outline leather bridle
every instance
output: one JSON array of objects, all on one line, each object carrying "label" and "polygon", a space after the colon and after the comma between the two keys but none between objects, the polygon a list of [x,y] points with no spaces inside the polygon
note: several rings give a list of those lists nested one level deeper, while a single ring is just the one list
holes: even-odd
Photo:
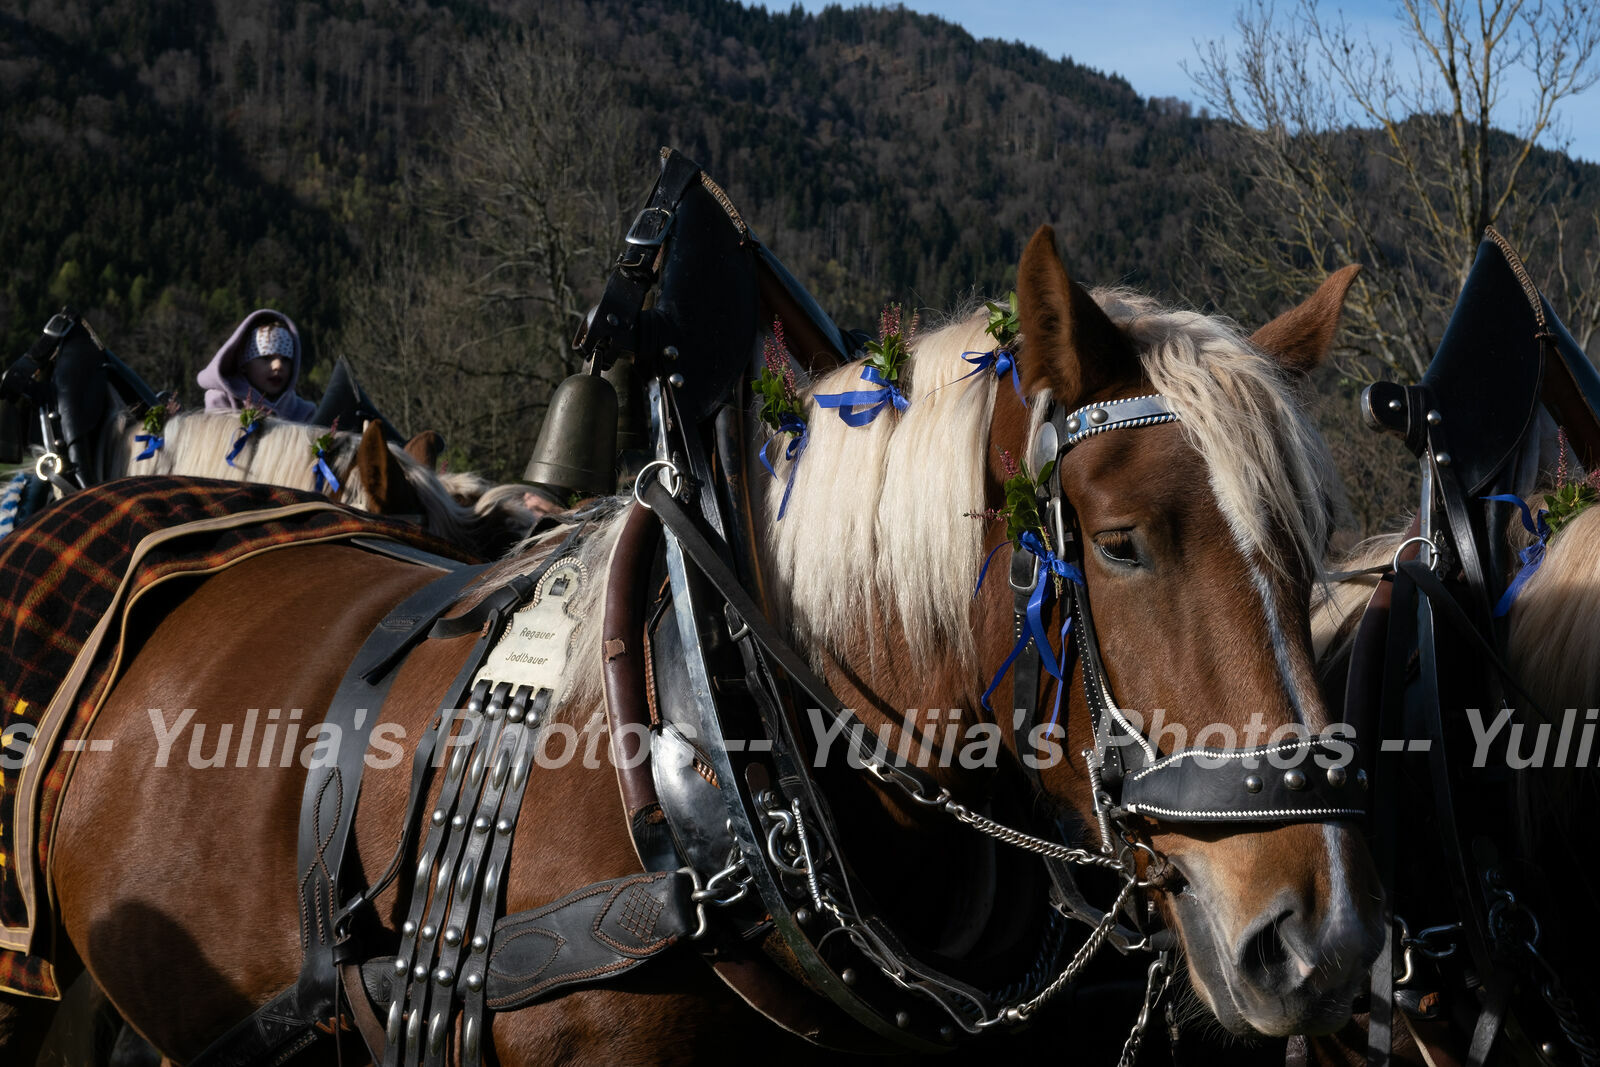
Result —
[{"label": "leather bridle", "polygon": [[[1137,839],[1144,818],[1164,823],[1286,824],[1364,817],[1366,772],[1356,768],[1357,746],[1351,738],[1331,734],[1295,737],[1248,748],[1193,748],[1162,756],[1116,703],[1101,655],[1083,572],[1083,536],[1058,476],[1049,478],[1038,502],[1048,536],[1054,539],[1056,560],[1041,558],[1026,545],[1015,547],[1011,571],[1016,632],[1022,633],[1038,582],[1054,582],[1061,598],[1062,630],[1070,632],[1071,652],[1078,661],[1094,746],[1081,752],[1092,783],[1102,851],[1121,852]],[[1148,394],[1065,409],[1051,400],[1027,449],[1034,470],[1059,462],[1080,442],[1103,433],[1180,421],[1180,414],[1162,395]],[[1041,650],[1034,643],[1018,659],[1013,690],[1028,714],[1015,722],[1019,750],[1037,714]],[[1061,884],[1071,873],[1052,868],[1064,897],[1082,899],[1081,893]],[[1101,914],[1090,907],[1082,917],[1093,922]],[[1061,687],[1071,679],[1070,670],[1062,669]]]},{"label": "leather bridle", "polygon": [[[1075,581],[1062,582],[1062,609],[1070,621],[1095,743],[1086,753],[1101,830],[1100,852],[1071,847],[1065,826],[1050,840],[1007,826],[959,802],[920,768],[883,759],[866,739],[873,736],[773,627],[725,561],[716,541],[677,501],[713,473],[675,464],[688,443],[666,434],[659,447],[658,472],[641,476],[637,496],[658,515],[680,558],[707,578],[722,602],[747,666],[746,689],[756,697],[773,738],[786,737],[783,688],[770,669],[776,665],[826,718],[843,725],[853,764],[928,809],[941,810],[980,832],[1042,857],[1055,886],[1052,902],[1059,912],[1090,925],[1088,941],[1068,961],[1063,953],[1038,982],[1006,999],[981,993],[913,959],[872,914],[851,912],[850,874],[840,861],[829,808],[803,765],[792,761],[784,772],[786,800],[769,795],[757,808],[773,808],[757,823],[740,804],[730,807],[729,831],[737,840],[792,839],[800,845],[813,914],[829,914],[846,936],[896,984],[935,1001],[958,1027],[974,1034],[994,1025],[1021,1022],[1075,978],[1099,946],[1108,942],[1122,951],[1156,950],[1146,995],[1147,1009],[1170,973],[1171,933],[1143,930],[1138,903],[1165,864],[1140,839],[1143,820],[1274,825],[1361,817],[1364,776],[1351,768],[1356,746],[1339,737],[1301,737],[1249,748],[1189,749],[1163,757],[1114,701],[1095,635],[1086,588]],[[1161,396],[1144,396],[1071,410],[1049,409],[1029,452],[1058,460],[1079,441],[1108,431],[1177,421],[1179,414]],[[1060,572],[1081,565],[1081,534],[1057,478],[1044,490],[1040,503],[1050,535],[1068,556],[1066,568],[1023,547],[1014,551],[1012,567],[1017,633],[1024,632],[1031,599]],[[784,898],[782,869],[766,870],[768,850],[744,848],[734,866],[707,881],[757,890],[769,914],[778,917],[796,906]],[[1014,690],[1026,707],[1020,730],[1039,715],[1039,648],[1031,643],[1019,658]],[[1121,885],[1111,906],[1103,911],[1087,903],[1073,869],[1093,868],[1114,873]],[[802,965],[826,968],[803,935],[792,938],[782,921],[777,925]],[[841,1002],[853,1014],[870,1024],[871,1006]],[[704,902],[716,907],[722,900],[708,891]],[[653,386],[658,406],[667,395]],[[1044,794],[1035,770],[1032,787]],[[657,418],[658,429],[676,420]]]}]

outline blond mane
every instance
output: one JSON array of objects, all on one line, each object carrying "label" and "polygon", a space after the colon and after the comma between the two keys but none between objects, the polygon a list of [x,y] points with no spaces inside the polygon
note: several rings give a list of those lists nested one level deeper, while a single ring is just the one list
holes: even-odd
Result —
[{"label": "blond mane", "polygon": [[[263,421],[230,466],[226,459],[240,433],[240,419],[230,412],[186,411],[168,418],[164,431],[165,445],[146,461],[134,458],[145,448],[135,437],[144,432],[140,422],[123,415],[109,435],[104,467],[108,478],[136,475],[178,475],[256,482],[315,492],[313,445],[328,429],[271,418]],[[467,548],[499,538],[504,531],[526,531],[537,518],[522,502],[522,486],[495,486],[475,474],[440,475],[392,443],[389,448],[421,503],[430,533]],[[335,432],[326,462],[343,482],[339,500],[354,508],[371,511],[374,502],[354,462],[361,435],[351,432]],[[457,495],[473,503],[458,503]]]},{"label": "blond mane", "polygon": [[[876,642],[862,622],[889,607],[916,656],[952,649],[969,667],[976,658],[970,607],[981,561],[984,524],[969,516],[983,509],[985,457],[997,381],[987,373],[963,379],[973,368],[962,354],[993,348],[982,311],[917,339],[902,379],[911,407],[901,415],[886,414],[856,429],[814,404],[811,396],[861,388],[859,363],[843,367],[815,382],[806,399],[810,437],[797,469],[785,520],[768,525],[768,569],[797,638],[838,652]],[[1209,465],[1211,487],[1245,555],[1282,570],[1297,561],[1315,569],[1327,544],[1333,469],[1325,447],[1295,402],[1281,368],[1229,323],[1192,312],[1163,309],[1154,300],[1121,290],[1101,289],[1092,294],[1113,320],[1134,339],[1150,382],[1181,414],[1181,430]],[[780,460],[766,488],[767,517],[777,516],[790,466]],[[1042,416],[1046,391],[1029,399],[1035,422]]]},{"label": "blond mane", "polygon": [[1167,309],[1151,298],[1122,289],[1099,289],[1092,294],[1109,316],[1138,345],[1143,368],[1156,392],[1166,397],[1179,413],[1182,433],[1209,464],[1211,486],[1241,550],[1282,572],[1295,563],[1317,570],[1328,545],[1332,499],[1338,480],[1329,452],[1299,404],[1278,361],[1251,344],[1236,325],[1227,320],[1190,311]]}]

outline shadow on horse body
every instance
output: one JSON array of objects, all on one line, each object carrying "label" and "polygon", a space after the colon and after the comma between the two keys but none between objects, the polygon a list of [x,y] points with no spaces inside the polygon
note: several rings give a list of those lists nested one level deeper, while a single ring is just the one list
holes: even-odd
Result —
[{"label": "shadow on horse body", "polygon": [[[1043,868],[952,817],[954,812],[1068,826],[1090,855],[1099,855],[1095,791],[1082,752],[1104,754],[1092,726],[1165,719],[1164,732],[1123,736],[1129,760],[1221,741],[1229,794],[1250,788],[1233,771],[1249,746],[1324,730],[1329,718],[1313,683],[1306,604],[1326,532],[1325,455],[1293,405],[1288,372],[1331,336],[1326,309],[1309,303],[1278,322],[1276,361],[1222,323],[1113,290],[1091,295],[1066,276],[1049,230],[1040,230],[1020,264],[1023,387],[972,370],[963,353],[986,346],[981,315],[917,339],[901,379],[910,407],[853,428],[813,398],[856,382],[859,363],[821,379],[804,399],[810,443],[756,501],[755,532],[770,611],[885,752],[909,755],[958,806],[924,802],[847,762],[835,734],[793,715],[837,822],[840,849],[864,901],[909,951],[940,960],[954,976],[989,989],[1027,969],[1049,912]],[[67,793],[51,873],[63,938],[127,1020],[166,1054],[185,1061],[296,977],[305,940],[293,876],[307,724],[325,709],[364,636],[430,573],[343,547],[305,545],[238,563],[157,611],[107,701],[92,734],[115,752],[82,761]],[[1121,808],[1107,815],[1106,858],[1164,921],[1182,950],[1196,994],[1230,1031],[1281,1034],[1341,1026],[1381,937],[1376,881],[1358,833],[1346,819],[1221,817]],[[520,814],[503,888],[505,913],[541,906],[593,881],[639,872],[604,732],[602,576],[627,523],[654,520],[621,500],[594,511],[577,556],[589,577],[572,613],[581,616]],[[780,1060],[832,1057],[769,1026],[683,945],[620,979],[494,1015],[490,1035],[498,1063],[685,1062],[756,1047]],[[1179,419],[1112,426],[1063,448],[1050,491],[1064,511],[1051,542],[1072,531],[1083,583],[1051,549],[1040,555],[1043,627],[1056,636],[1065,602],[1080,604],[1071,640],[1083,640],[1059,690],[1047,671],[1026,687],[1002,679],[995,702],[1018,712],[994,717],[983,699],[1023,625],[1017,598],[998,575],[979,585],[984,556],[1007,545],[1005,524],[977,517],[1004,504],[1009,458],[1034,454],[1046,430],[1158,393]],[[352,863],[366,880],[385,868],[403,820],[410,754],[474,637],[424,640],[403,664],[380,717],[355,818]],[[365,920],[373,956],[394,952],[407,905],[391,884]],[[0,1047],[19,1051],[40,1002],[7,1000],[0,1010]],[[1058,1051],[1073,1020],[1053,1015],[1044,991],[1025,1039]],[[474,597],[549,556],[549,538],[498,566]],[[711,907],[708,954],[749,953],[718,909]],[[244,719],[279,727],[240,755]],[[795,478],[786,517],[776,520],[791,472]],[[1037,786],[1021,770],[1030,754],[1039,766]]]}]

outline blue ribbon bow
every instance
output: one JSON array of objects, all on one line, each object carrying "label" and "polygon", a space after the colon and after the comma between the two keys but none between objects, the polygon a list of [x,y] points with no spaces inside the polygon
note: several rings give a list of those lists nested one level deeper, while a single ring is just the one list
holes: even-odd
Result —
[{"label": "blue ribbon bow", "polygon": [[[1015,661],[1031,642],[1039,649],[1043,668],[1057,680],[1056,695],[1050,723],[1052,727],[1058,721],[1062,691],[1066,688],[1065,669],[1067,650],[1066,640],[1072,625],[1072,616],[1068,613],[1059,631],[1061,650],[1058,656],[1052,657],[1052,649],[1044,622],[1044,609],[1055,594],[1055,583],[1051,579],[1056,576],[1083,586],[1084,577],[1077,567],[1062,560],[1049,550],[1034,531],[1025,531],[1019,538],[1021,547],[1035,555],[1037,566],[1034,587],[1026,608],[1026,625],[1013,648],[997,672],[981,699],[984,708],[992,712],[989,699]],[[1002,542],[985,560],[973,596],[977,596],[994,555],[1009,542]]]},{"label": "blue ribbon bow", "polygon": [[[837,410],[840,417],[848,426],[857,427],[869,424],[892,403],[895,409],[902,412],[908,409],[910,402],[894,383],[883,378],[876,367],[867,366],[862,369],[861,379],[883,387],[875,390],[857,390],[837,394],[817,395],[812,397],[819,406]],[[858,410],[850,410],[857,405],[871,405]]]},{"label": "blue ribbon bow", "polygon": [[988,352],[969,351],[963,353],[963,360],[974,365],[974,369],[955,381],[962,381],[992,369],[998,378],[1004,378],[1007,374],[1011,375],[1014,390],[1020,399],[1022,395],[1019,367],[1013,353],[1004,348],[997,348]]},{"label": "blue ribbon bow", "polygon": [[[784,456],[791,464],[777,519],[781,521],[784,517],[793,487],[798,461],[808,443],[808,424],[802,419],[792,414],[786,413],[779,418],[779,433],[787,432],[792,435],[784,451]],[[765,468],[775,480],[778,476],[767,454],[767,450],[777,439],[776,434],[764,444],[758,454]]]},{"label": "blue ribbon bow", "polygon": [[1519,552],[1519,569],[1497,603],[1493,613],[1495,619],[1507,615],[1516,597],[1527,580],[1532,577],[1542,563],[1552,531],[1546,520],[1549,511],[1541,509],[1534,515],[1525,501],[1512,493],[1482,497],[1486,500],[1514,504],[1518,507],[1524,528],[1539,539]]},{"label": "blue ribbon bow", "polygon": [[152,458],[156,452],[164,447],[164,436],[159,434],[138,434],[135,438],[136,442],[145,444],[145,448],[135,457],[136,461],[146,460]]},{"label": "blue ribbon bow", "polygon": [[244,427],[225,460],[229,466],[235,466],[235,460],[244,447],[248,439],[255,433],[260,423],[258,419]]},{"label": "blue ribbon bow", "polygon": [[325,450],[320,448],[316,450],[313,468],[314,474],[314,490],[319,493],[324,492],[324,485],[330,486],[333,492],[339,492],[341,488],[341,483],[325,460]]}]

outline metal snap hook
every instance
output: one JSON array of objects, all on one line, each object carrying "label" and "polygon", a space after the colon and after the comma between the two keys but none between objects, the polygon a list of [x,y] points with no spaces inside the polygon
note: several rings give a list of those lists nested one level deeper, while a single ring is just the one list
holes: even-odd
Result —
[{"label": "metal snap hook", "polygon": [[691,866],[685,866],[678,869],[678,873],[686,874],[690,878],[693,889],[691,893],[691,900],[695,906],[698,923],[697,929],[692,933],[688,935],[690,940],[701,940],[709,930],[709,920],[704,901],[701,896],[705,888],[696,870]]}]

